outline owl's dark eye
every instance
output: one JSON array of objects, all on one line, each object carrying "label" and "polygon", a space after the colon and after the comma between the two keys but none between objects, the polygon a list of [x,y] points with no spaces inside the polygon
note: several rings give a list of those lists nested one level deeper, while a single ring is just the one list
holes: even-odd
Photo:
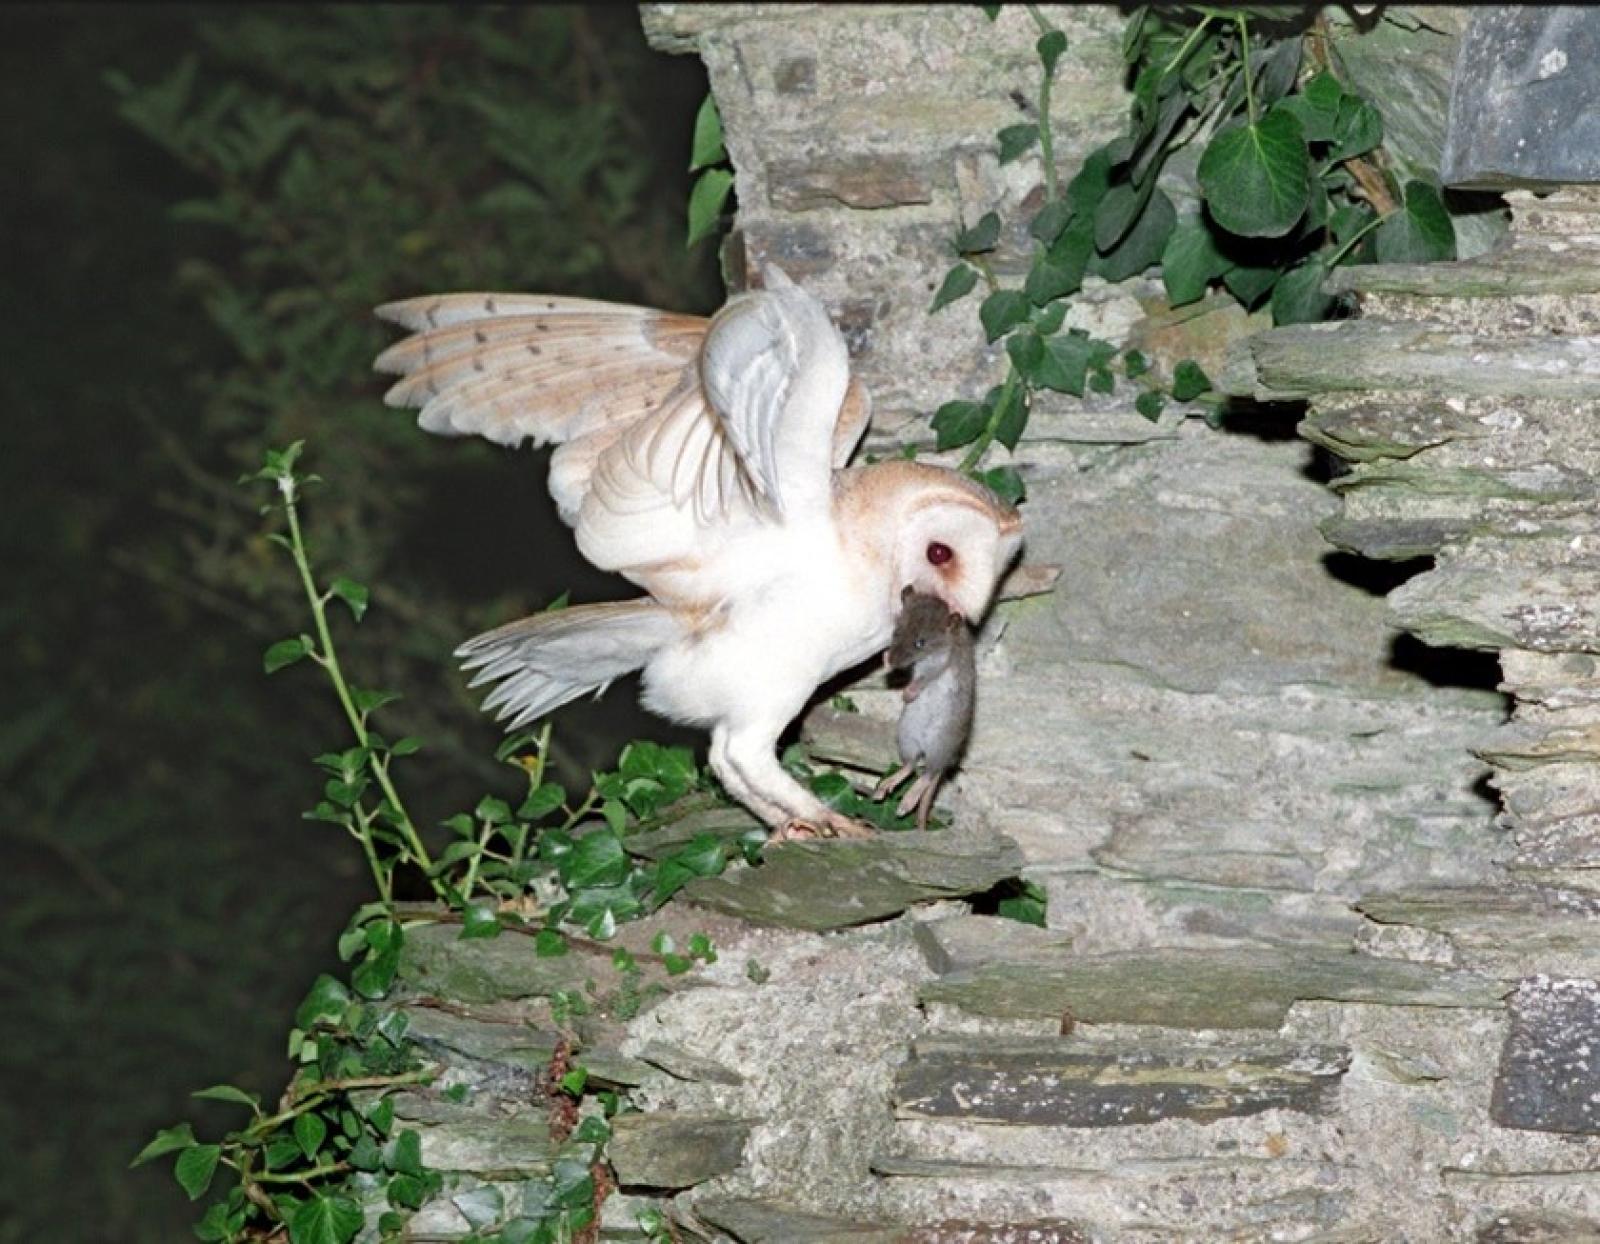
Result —
[{"label": "owl's dark eye", "polygon": [[928,545],[926,551],[926,557],[930,564],[938,566],[948,563],[954,556],[952,549],[944,543],[935,541]]}]

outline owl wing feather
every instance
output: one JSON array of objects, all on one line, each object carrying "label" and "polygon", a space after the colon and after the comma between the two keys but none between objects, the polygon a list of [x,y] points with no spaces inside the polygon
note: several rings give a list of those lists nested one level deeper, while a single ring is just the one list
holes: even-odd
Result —
[{"label": "owl wing feather", "polygon": [[419,407],[421,427],[443,435],[479,435],[503,445],[559,443],[551,464],[550,489],[589,560],[647,584],[650,567],[700,556],[733,524],[781,521],[829,503],[832,469],[846,463],[866,425],[868,407],[864,390],[850,379],[845,345],[821,304],[776,272],[769,289],[736,297],[711,320],[618,304],[540,295],[461,294],[412,299],[379,307],[378,315],[413,331],[377,358],[375,368],[400,376],[384,398],[389,405]]}]

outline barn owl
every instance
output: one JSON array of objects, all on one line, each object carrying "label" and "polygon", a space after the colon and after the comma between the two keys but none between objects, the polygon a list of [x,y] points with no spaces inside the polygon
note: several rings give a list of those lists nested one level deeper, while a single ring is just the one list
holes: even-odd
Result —
[{"label": "barn owl", "polygon": [[845,342],[819,301],[774,269],[763,289],[736,296],[709,319],[589,300],[541,295],[457,294],[387,303],[377,314],[412,332],[378,357],[375,368],[401,376],[384,398],[390,406],[420,407],[420,426],[443,435],[478,435],[505,446],[554,443],[548,487],[586,560],[643,588],[643,597],[537,614],[470,639],[456,651],[478,685],[497,683],[482,705],[517,730],[572,699],[641,668],[644,706],[675,721],[710,728],[709,764],[726,789],[781,837],[862,836],[867,827],[830,809],[782,768],[776,742],[822,681],[880,651],[890,638],[905,587],[936,595],[972,623],[981,617],[1022,537],[1018,512],[955,471],[900,459],[852,468],[847,465],[870,416],[865,390],[850,374]]}]

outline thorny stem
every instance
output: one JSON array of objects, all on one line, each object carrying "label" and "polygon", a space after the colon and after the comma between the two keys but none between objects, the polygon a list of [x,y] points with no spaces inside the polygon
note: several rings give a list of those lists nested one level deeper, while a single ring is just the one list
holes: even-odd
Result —
[{"label": "thorny stem", "polygon": [[[317,592],[299,520],[294,476],[285,475],[279,481],[284,500],[290,539],[290,550],[311,608],[320,647],[315,657],[327,672],[358,742],[363,749],[370,749],[370,737],[363,714],[357,710],[338,659],[327,617],[327,596]],[[414,861],[426,872],[431,873],[433,863],[389,776],[385,759],[371,754],[370,767],[394,814],[394,818]],[[363,824],[364,842],[370,846],[371,828]],[[430,877],[436,892],[440,892],[439,881]],[[369,852],[369,860],[376,857]]]}]

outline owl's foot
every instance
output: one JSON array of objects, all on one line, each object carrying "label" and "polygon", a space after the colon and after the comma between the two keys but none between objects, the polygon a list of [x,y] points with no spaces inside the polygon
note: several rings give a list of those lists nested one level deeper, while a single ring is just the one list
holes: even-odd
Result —
[{"label": "owl's foot", "polygon": [[792,818],[772,832],[768,840],[769,844],[793,841],[806,841],[824,839],[861,839],[871,837],[875,831],[870,825],[834,812],[830,812],[816,819]]}]

